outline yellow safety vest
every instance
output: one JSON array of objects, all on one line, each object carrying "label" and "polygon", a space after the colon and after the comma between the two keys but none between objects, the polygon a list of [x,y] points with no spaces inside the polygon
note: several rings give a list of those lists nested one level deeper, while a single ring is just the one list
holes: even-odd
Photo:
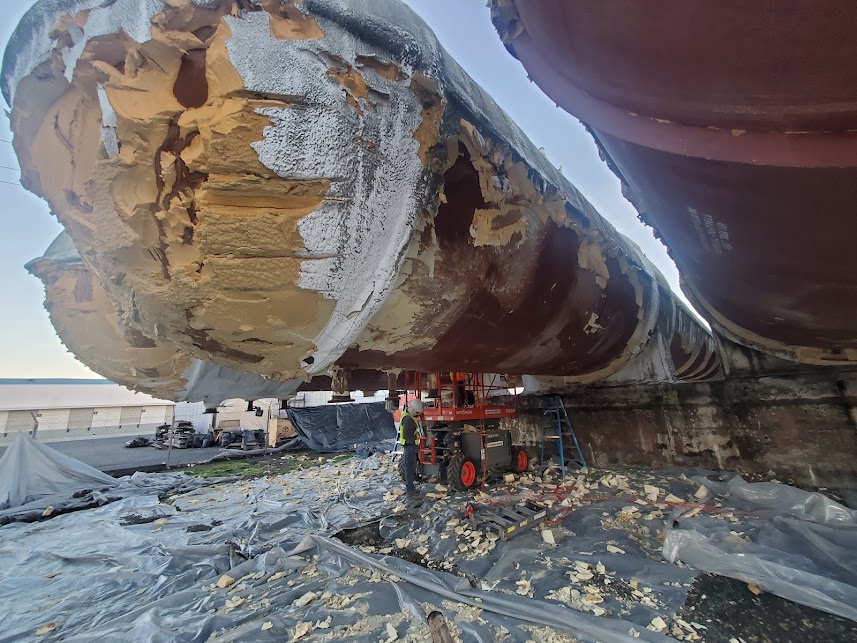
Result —
[{"label": "yellow safety vest", "polygon": [[403,427],[404,423],[404,419],[407,417],[411,417],[407,410],[403,410],[400,419],[398,438],[399,444],[404,446],[406,444]]}]

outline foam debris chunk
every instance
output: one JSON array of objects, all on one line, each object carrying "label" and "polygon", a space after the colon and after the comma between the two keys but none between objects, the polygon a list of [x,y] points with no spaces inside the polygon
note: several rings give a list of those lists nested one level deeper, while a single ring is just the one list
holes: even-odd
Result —
[{"label": "foam debris chunk", "polygon": [[217,587],[221,589],[225,589],[233,585],[237,580],[225,574],[219,578],[216,584]]},{"label": "foam debris chunk", "polygon": [[652,619],[647,628],[648,629],[658,632],[664,632],[667,628],[667,623],[659,616]]},{"label": "foam debris chunk", "polygon": [[41,626],[35,630],[35,635],[42,636],[51,632],[55,630],[59,627],[60,623],[56,622],[51,622]]},{"label": "foam debris chunk", "polygon": [[313,624],[309,622],[298,622],[295,627],[295,631],[291,641],[295,641],[300,639],[307,635],[313,628]]},{"label": "foam debris chunk", "polygon": [[294,601],[293,605],[300,608],[305,606],[317,598],[318,595],[314,592],[311,591],[304,594]]}]

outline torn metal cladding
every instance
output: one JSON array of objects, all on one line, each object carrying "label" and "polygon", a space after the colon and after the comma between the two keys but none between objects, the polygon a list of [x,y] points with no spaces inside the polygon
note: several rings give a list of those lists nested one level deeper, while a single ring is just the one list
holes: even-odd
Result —
[{"label": "torn metal cladding", "polygon": [[[5,54],[2,79],[25,186],[46,199],[80,252],[82,263],[112,306],[119,342],[134,334],[175,351],[191,366],[167,375],[184,379],[181,397],[217,397],[219,374],[241,373],[290,387],[332,376],[338,388],[387,382],[386,372],[394,369],[459,370],[551,376],[578,384],[623,376],[661,381],[719,376],[708,352],[712,339],[687,316],[636,247],[615,231],[445,52],[425,24],[399,0],[366,0],[358,9],[344,0],[267,1],[133,0],[42,0],[22,19]],[[80,325],[63,327],[82,360],[99,370],[96,347],[72,340]],[[138,378],[129,362],[126,383]]]},{"label": "torn metal cladding", "polygon": [[851,248],[855,230],[853,206],[857,197],[857,73],[852,62],[857,54],[857,6],[833,0],[747,3],[619,2],[491,0],[492,19],[508,50],[522,62],[532,80],[562,107],[587,124],[610,167],[621,178],[627,196],[666,243],[681,272],[685,291],[721,337],[784,359],[814,365],[846,365],[857,361],[857,307],[849,304],[857,294],[857,257]]}]

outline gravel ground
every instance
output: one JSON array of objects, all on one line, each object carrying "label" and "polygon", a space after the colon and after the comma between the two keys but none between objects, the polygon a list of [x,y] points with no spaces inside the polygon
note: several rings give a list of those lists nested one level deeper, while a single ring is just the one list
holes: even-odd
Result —
[{"label": "gravel ground", "polygon": [[730,578],[703,573],[694,582],[689,592],[687,601],[679,616],[687,621],[692,621],[705,625],[708,629],[704,631],[703,640],[713,642],[743,641],[750,643],[827,643],[857,641],[857,623],[765,593],[757,595],[750,591],[747,584]]}]

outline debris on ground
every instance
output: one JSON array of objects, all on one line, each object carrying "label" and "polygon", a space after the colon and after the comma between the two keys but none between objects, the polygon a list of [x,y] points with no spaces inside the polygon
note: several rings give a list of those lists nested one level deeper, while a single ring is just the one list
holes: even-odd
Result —
[{"label": "debris on ground", "polygon": [[[15,524],[0,528],[0,555],[13,562],[0,571],[0,595],[10,606],[9,618],[25,637],[50,624],[55,628],[38,636],[109,638],[121,630],[126,639],[149,640],[161,636],[160,622],[171,622],[170,640],[192,640],[200,630],[210,631],[209,641],[238,641],[266,635],[289,641],[432,641],[427,617],[435,611],[443,616],[453,640],[528,641],[663,640],[667,637],[689,641],[754,640],[754,621],[797,604],[774,595],[770,579],[727,580],[741,585],[745,602],[760,602],[755,615],[726,637],[718,618],[727,619],[733,607],[715,603],[719,616],[709,606],[711,597],[694,589],[711,578],[683,561],[702,547],[717,547],[726,561],[733,550],[753,553],[761,535],[770,532],[777,512],[751,504],[761,492],[748,483],[709,480],[704,472],[594,469],[570,473],[565,479],[523,473],[509,480],[504,476],[475,494],[452,493],[445,485],[425,482],[417,499],[406,498],[392,455],[379,453],[367,459],[332,460],[308,456],[314,466],[211,484],[162,496],[137,497],[31,524]],[[466,516],[468,506],[513,507],[525,501],[551,507],[545,523],[506,542]],[[797,642],[807,630],[829,642],[857,637],[854,621],[799,605],[803,620],[820,625],[766,639]],[[63,563],[51,555],[62,528],[65,559],[75,559],[75,574],[63,574]],[[842,525],[853,515],[839,505],[823,505]],[[792,514],[794,524],[822,528],[824,522],[814,513],[810,523]],[[126,590],[104,576],[108,571],[127,584]],[[821,502],[814,496],[803,512],[812,512]],[[813,552],[794,551],[813,564]],[[857,590],[838,579],[837,589]],[[673,563],[663,558],[666,551],[677,554]],[[818,568],[815,575],[832,574],[831,570]]]},{"label": "debris on ground", "polygon": [[216,586],[221,589],[225,589],[229,587],[235,583],[235,579],[225,574],[217,580]]}]

